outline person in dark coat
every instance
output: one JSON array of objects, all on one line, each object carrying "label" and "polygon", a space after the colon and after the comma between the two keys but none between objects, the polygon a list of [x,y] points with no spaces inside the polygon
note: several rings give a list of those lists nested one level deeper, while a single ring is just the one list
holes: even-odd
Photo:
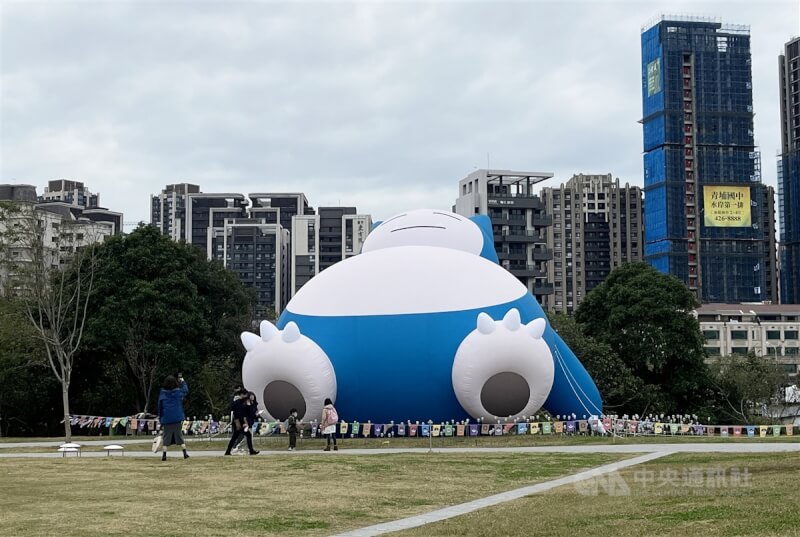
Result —
[{"label": "person in dark coat", "polygon": [[297,413],[298,413],[296,408],[292,408],[290,411],[290,414],[287,420],[287,430],[289,437],[289,445],[288,450],[293,452],[296,448],[296,441],[298,429],[297,418]]},{"label": "person in dark coat", "polygon": [[244,391],[235,397],[231,406],[231,410],[233,414],[232,429],[232,434],[231,439],[226,450],[225,455],[231,455],[231,451],[237,443],[241,436],[245,437],[250,455],[256,455],[260,452],[253,448],[252,439],[248,419],[251,415],[251,408],[252,404],[247,392]]},{"label": "person in dark coat", "polygon": [[160,393],[158,403],[158,414],[162,429],[162,461],[166,461],[167,455],[167,447],[171,445],[181,445],[184,459],[189,458],[182,432],[182,424],[185,418],[183,404],[188,392],[188,385],[179,373],[178,379],[171,375],[166,378]]}]

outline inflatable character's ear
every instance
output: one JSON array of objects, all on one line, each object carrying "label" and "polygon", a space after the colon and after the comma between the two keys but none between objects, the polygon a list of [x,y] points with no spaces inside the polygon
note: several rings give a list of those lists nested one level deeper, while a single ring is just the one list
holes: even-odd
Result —
[{"label": "inflatable character's ear", "polygon": [[478,226],[483,236],[483,246],[479,255],[495,263],[499,263],[499,259],[495,250],[491,220],[489,216],[485,215],[477,215],[469,217],[469,219]]},{"label": "inflatable character's ear", "polygon": [[372,226],[371,231],[373,231],[384,222],[382,221],[376,221],[378,222],[374,222]]}]

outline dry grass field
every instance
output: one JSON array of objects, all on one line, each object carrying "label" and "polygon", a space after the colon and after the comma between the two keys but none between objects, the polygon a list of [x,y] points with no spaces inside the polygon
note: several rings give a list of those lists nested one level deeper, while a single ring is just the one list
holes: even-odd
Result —
[{"label": "dry grass field", "polygon": [[162,461],[128,457],[48,459],[0,459],[0,534],[4,537],[62,536],[87,537],[113,536],[180,537],[212,536],[323,535],[409,516],[612,462],[626,456],[604,454],[578,455],[546,454],[403,454],[351,456],[343,451],[326,456],[280,455],[265,457],[217,457]]}]

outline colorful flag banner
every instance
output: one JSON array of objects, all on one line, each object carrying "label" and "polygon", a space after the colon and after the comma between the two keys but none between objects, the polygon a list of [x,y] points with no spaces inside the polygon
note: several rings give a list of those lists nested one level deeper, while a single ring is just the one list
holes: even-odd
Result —
[{"label": "colorful flag banner", "polygon": [[730,436],[729,435],[729,428],[725,426],[726,427],[720,427],[720,435],[724,437]]},{"label": "colorful flag banner", "polygon": [[444,435],[448,437],[453,436],[454,430],[453,425],[451,424],[446,424],[444,428]]},{"label": "colorful flag banner", "polygon": [[540,423],[536,422],[535,423],[531,423],[530,428],[530,433],[533,434],[538,434],[540,430]]},{"label": "colorful flag banner", "polygon": [[560,421],[558,421],[553,423],[555,433],[560,434],[564,433],[564,423]]},{"label": "colorful flag banner", "polygon": [[763,426],[759,426],[759,436],[762,438],[766,437],[769,427],[767,426],[761,425]]},{"label": "colorful flag banner", "polygon": [[403,437],[401,436],[405,436],[406,432],[406,425],[403,423],[401,423],[397,425],[397,435]]},{"label": "colorful flag banner", "polygon": [[456,427],[456,436],[457,436],[461,437],[465,435],[465,425],[459,423]]},{"label": "colorful flag banner", "polygon": [[365,437],[369,437],[371,432],[372,425],[371,423],[367,423],[363,425],[363,436]]},{"label": "colorful flag banner", "polygon": [[339,428],[339,433],[343,435],[347,433],[348,431],[349,424],[346,422],[341,422]]},{"label": "colorful flag banner", "polygon": [[469,435],[472,436],[477,436],[479,432],[479,428],[478,424],[470,424],[469,427]]},{"label": "colorful flag banner", "polygon": [[430,436],[430,425],[426,424],[422,424],[420,428],[421,430],[421,436],[426,437]]},{"label": "colorful flag banner", "polygon": [[384,425],[382,424],[374,424],[373,429],[375,438],[376,437],[381,437],[383,432]]},{"label": "colorful flag banner", "polygon": [[416,424],[412,424],[410,425],[409,426],[409,436],[416,437],[418,433],[419,426]]},{"label": "colorful flag banner", "polygon": [[654,433],[657,434],[662,434],[663,432],[663,426],[664,424],[660,422],[656,422],[654,426]]},{"label": "colorful flag banner", "polygon": [[351,435],[356,436],[360,435],[360,428],[361,426],[359,422],[353,422],[352,424],[351,431]]},{"label": "colorful flag banner", "polygon": [[579,432],[585,434],[588,430],[588,421],[584,420],[580,420],[578,423],[579,427]]},{"label": "colorful flag banner", "polygon": [[671,423],[670,426],[670,433],[674,435],[678,433],[679,427],[679,425],[675,423]]},{"label": "colorful flag banner", "polygon": [[574,434],[576,430],[576,422],[571,420],[566,422],[566,432],[570,434]]},{"label": "colorful flag banner", "polygon": [[747,426],[746,428],[748,437],[754,437],[755,435],[755,426]]},{"label": "colorful flag banner", "polygon": [[507,423],[509,424],[504,424],[502,428],[503,434],[507,434],[514,428],[514,424],[512,423]]},{"label": "colorful flag banner", "polygon": [[741,436],[742,431],[742,427],[740,426],[734,426],[733,429],[733,435],[739,437],[737,436]]},{"label": "colorful flag banner", "polygon": [[785,425],[786,435],[789,436],[793,436],[793,425]]},{"label": "colorful flag banner", "polygon": [[434,424],[432,427],[433,436],[436,437],[440,436],[441,426],[440,424]]},{"label": "colorful flag banner", "polygon": [[488,435],[490,430],[490,425],[485,423],[481,425],[481,435]]},{"label": "colorful flag banner", "polygon": [[528,424],[526,423],[518,423],[517,426],[517,434],[526,434],[528,429]]},{"label": "colorful flag banner", "polygon": [[634,434],[637,432],[638,422],[634,421],[630,421],[632,422],[628,422],[628,432]]},{"label": "colorful flag banner", "polygon": [[781,426],[779,425],[774,425],[772,428],[773,436],[780,436]]},{"label": "colorful flag banner", "polygon": [[715,431],[715,427],[713,426],[707,426],[706,430],[707,436],[714,436]]},{"label": "colorful flag banner", "polygon": [[552,423],[550,422],[544,422],[542,425],[542,434],[548,434],[548,435],[552,433]]}]

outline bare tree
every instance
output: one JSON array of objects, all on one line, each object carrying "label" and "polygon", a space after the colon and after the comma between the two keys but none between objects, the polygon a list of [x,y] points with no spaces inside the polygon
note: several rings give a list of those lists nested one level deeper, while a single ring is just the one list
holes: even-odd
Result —
[{"label": "bare tree", "polygon": [[160,365],[159,352],[152,345],[148,345],[149,337],[149,325],[137,319],[131,319],[128,329],[128,335],[123,346],[123,352],[129,367],[137,381],[141,397],[140,412],[148,412],[152,391]]},{"label": "bare tree", "polygon": [[25,315],[33,327],[37,337],[42,341],[48,365],[61,385],[62,393],[65,439],[71,441],[69,393],[75,357],[81,345],[97,262],[97,236],[91,236],[94,227],[77,221],[69,214],[60,214],[38,209],[32,202],[0,202],[0,291],[17,296],[23,302]]}]

